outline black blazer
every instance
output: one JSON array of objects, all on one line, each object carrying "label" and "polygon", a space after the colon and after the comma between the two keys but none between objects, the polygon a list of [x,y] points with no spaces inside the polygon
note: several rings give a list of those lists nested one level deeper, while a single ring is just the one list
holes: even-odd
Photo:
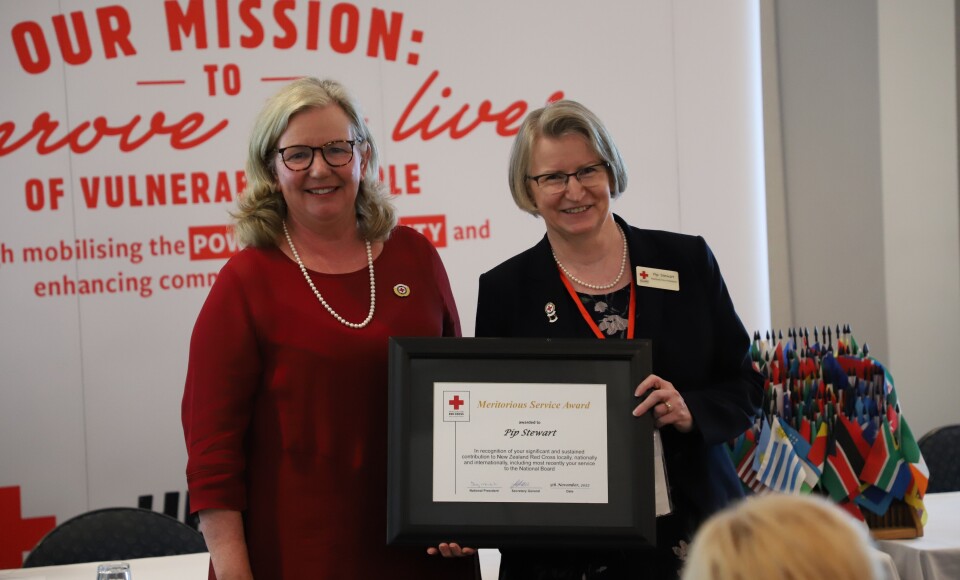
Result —
[{"label": "black blazer", "polygon": [[[736,313],[713,254],[702,237],[633,228],[614,215],[627,237],[632,275],[638,266],[676,271],[679,275],[679,292],[638,286],[636,290],[635,337],[652,339],[653,373],[673,383],[683,397],[694,419],[695,430],[684,435],[669,427],[661,431],[674,511],[695,525],[744,492],[723,444],[748,429],[762,401],[762,377],[753,369],[749,354],[749,337]],[[482,337],[590,337],[594,336],[560,279],[546,236],[537,244],[480,276],[475,336]],[[556,322],[550,323],[544,309],[549,301],[556,306]]]}]

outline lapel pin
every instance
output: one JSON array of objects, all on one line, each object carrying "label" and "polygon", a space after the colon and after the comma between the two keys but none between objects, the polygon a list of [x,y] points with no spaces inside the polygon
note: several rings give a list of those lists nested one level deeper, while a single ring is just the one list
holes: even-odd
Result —
[{"label": "lapel pin", "polygon": [[393,287],[393,291],[397,297],[404,298],[410,296],[410,288],[405,284],[401,283],[397,284]]},{"label": "lapel pin", "polygon": [[549,322],[554,324],[558,319],[556,313],[556,305],[552,302],[548,302],[545,306],[544,310]]}]

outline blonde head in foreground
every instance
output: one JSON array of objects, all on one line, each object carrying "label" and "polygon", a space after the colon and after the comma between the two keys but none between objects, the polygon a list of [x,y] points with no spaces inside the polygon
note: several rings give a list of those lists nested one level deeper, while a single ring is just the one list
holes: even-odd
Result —
[{"label": "blonde head in foreground", "polygon": [[682,575],[683,580],[821,580],[879,580],[883,577],[866,527],[834,504],[820,497],[772,494],[752,497],[720,512],[705,523],[695,536]]}]

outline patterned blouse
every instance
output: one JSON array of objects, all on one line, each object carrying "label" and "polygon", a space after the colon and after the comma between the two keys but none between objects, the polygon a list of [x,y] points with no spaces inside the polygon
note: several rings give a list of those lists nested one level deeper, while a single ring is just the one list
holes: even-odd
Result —
[{"label": "patterned blouse", "polygon": [[630,291],[630,283],[626,286],[609,294],[587,294],[578,292],[578,296],[585,309],[590,313],[600,330],[609,338],[627,338]]}]

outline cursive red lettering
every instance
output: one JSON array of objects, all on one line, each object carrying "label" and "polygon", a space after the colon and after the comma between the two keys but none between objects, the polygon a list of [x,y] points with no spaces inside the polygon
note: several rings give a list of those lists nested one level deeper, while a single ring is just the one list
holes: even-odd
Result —
[{"label": "cursive red lettering", "polygon": [[[73,131],[75,135],[72,150],[77,153],[84,153],[94,148],[100,141],[103,135],[102,129],[105,124],[105,119],[102,117],[97,117],[92,124],[90,121],[85,121],[79,124]],[[84,144],[80,143],[80,135],[91,125],[97,126],[92,137],[88,143]]]},{"label": "cursive red lettering", "polygon": [[38,115],[29,131],[15,139],[16,126],[13,121],[0,122],[0,158],[16,151],[36,138],[36,151],[41,155],[51,154],[65,147],[76,153],[86,153],[98,145],[106,137],[118,137],[118,149],[123,152],[134,151],[155,137],[168,135],[171,147],[175,149],[189,149],[201,145],[222,131],[230,122],[225,119],[208,128],[204,115],[198,112],[188,114],[179,121],[168,124],[164,112],[155,112],[145,131],[137,137],[135,133],[142,117],[136,114],[127,124],[114,125],[104,116],[99,116],[90,121],[79,122],[74,128],[62,135],[57,133],[61,123],[45,112]]},{"label": "cursive red lettering", "polygon": [[460,130],[457,126],[462,117],[469,109],[469,105],[463,105],[456,115],[438,128],[438,132],[442,132],[445,129],[449,128],[451,138],[455,139],[459,139],[467,135],[471,132],[483,122],[491,120],[490,111],[492,105],[489,100],[483,101],[478,109],[477,117],[473,122]]},{"label": "cursive red lettering", "polygon": [[[470,134],[482,124],[494,124],[497,134],[507,137],[516,135],[519,130],[519,122],[527,111],[528,105],[525,101],[516,100],[501,111],[494,111],[492,101],[483,100],[476,109],[472,119],[468,118],[471,108],[471,104],[463,104],[450,116],[445,120],[437,120],[442,108],[438,105],[433,105],[418,121],[411,121],[416,110],[439,75],[439,71],[433,71],[427,78],[415,94],[402,113],[393,130],[392,137],[394,141],[402,141],[418,133],[421,139],[425,141],[433,139],[445,133],[452,139],[460,139]],[[440,91],[440,98],[447,99],[452,95],[452,88],[446,87]],[[550,97],[549,103],[563,97],[563,91],[556,91]]]},{"label": "cursive red lettering", "polygon": [[224,119],[204,133],[199,134],[193,139],[188,139],[204,124],[205,118],[201,113],[197,112],[187,115],[178,123],[167,128],[171,130],[171,145],[176,149],[187,149],[195,147],[207,141],[222,130],[228,125],[228,120]]},{"label": "cursive red lettering", "polygon": [[15,130],[15,124],[11,121],[7,121],[0,124],[0,157],[19,148],[39,133],[44,125],[51,122],[49,113],[43,113],[36,118],[30,132],[27,133],[17,141],[8,147],[5,146],[7,142],[13,134]]},{"label": "cursive red lettering", "polygon": [[133,128],[139,123],[141,116],[136,114],[127,125],[119,127],[115,129],[107,128],[111,134],[120,136],[119,147],[121,151],[128,152],[137,149],[149,140],[153,133],[159,133],[163,125],[166,116],[161,112],[157,112],[151,120],[149,129],[139,138],[131,142],[130,139]]},{"label": "cursive red lettering", "polygon": [[[52,120],[50,124],[40,129],[40,136],[37,142],[37,150],[39,154],[44,155],[57,150],[64,146],[70,140],[70,132],[59,141],[55,141],[52,145],[48,145],[47,141],[51,138],[53,133],[60,125],[59,121]],[[82,132],[86,127],[84,123],[80,123],[77,128]],[[38,117],[34,125],[35,130],[40,118]]]},{"label": "cursive red lettering", "polygon": [[499,135],[504,136],[511,136],[517,134],[519,130],[519,125],[511,125],[521,120],[524,116],[528,108],[527,103],[520,101],[516,101],[501,112],[500,116],[496,122],[496,130]]},{"label": "cursive red lettering", "polygon": [[412,127],[408,129],[403,129],[406,123],[408,118],[423,96],[440,73],[436,69],[427,78],[418,90],[403,112],[394,129],[392,137],[394,141],[402,141],[413,135],[419,129],[426,130],[430,122],[440,108],[434,107],[427,116]]}]

